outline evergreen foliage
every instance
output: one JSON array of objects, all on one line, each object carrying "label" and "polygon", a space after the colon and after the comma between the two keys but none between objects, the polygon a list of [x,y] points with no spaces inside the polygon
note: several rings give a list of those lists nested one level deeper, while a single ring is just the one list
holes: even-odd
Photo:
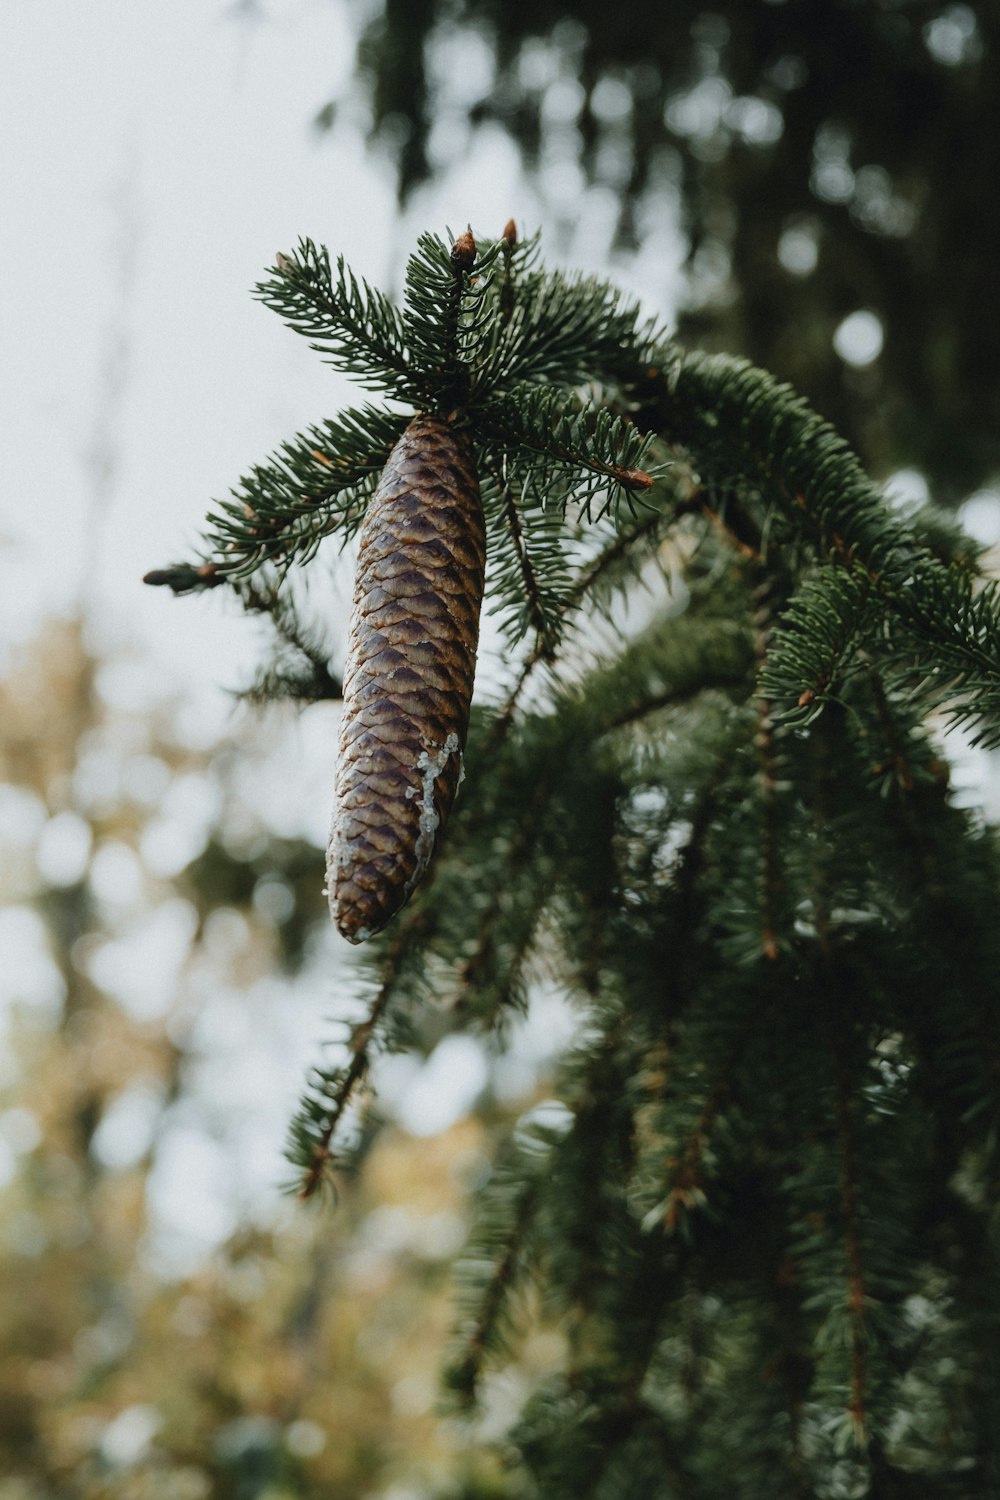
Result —
[{"label": "evergreen foliage", "polygon": [[[260,295],[326,355],[395,402],[463,423],[477,448],[489,534],[488,598],[502,612],[512,652],[507,695],[474,706],[466,778],[443,848],[411,906],[358,959],[359,999],[338,1067],[318,1072],[291,1131],[290,1154],[307,1197],[350,1161],[365,1132],[366,1081],[379,1050],[419,1045],[428,1021],[502,1039],[540,980],[559,986],[580,1019],[551,1100],[516,1125],[483,1189],[478,1228],[459,1266],[460,1306],[448,1383],[457,1406],[472,1414],[506,1352],[537,1321],[559,1333],[561,1357],[510,1430],[510,1496],[611,1500],[1000,1494],[996,1195],[1000,1114],[1000,861],[993,832],[953,802],[937,734],[943,712],[1000,744],[1000,618],[976,549],[933,510],[908,516],[888,507],[840,438],[788,388],[738,359],[680,353],[603,283],[548,275],[509,233],[458,266],[447,242],[425,235],[410,263],[401,313],[306,241],[263,282]],[[309,628],[297,622],[285,574],[310,563],[326,538],[350,536],[404,416],[364,408],[292,441],[212,513],[202,559],[152,576],[180,591],[227,583],[249,608],[270,610],[298,658],[295,695],[329,696],[336,682]],[[640,629],[622,627],[619,604],[667,574],[674,591]]]}]

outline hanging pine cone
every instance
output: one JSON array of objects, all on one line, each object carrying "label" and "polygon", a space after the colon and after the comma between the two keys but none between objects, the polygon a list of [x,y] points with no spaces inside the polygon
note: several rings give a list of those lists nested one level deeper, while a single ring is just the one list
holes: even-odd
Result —
[{"label": "hanging pine cone", "polygon": [[426,870],[459,783],[472,692],[485,566],[485,527],[472,445],[467,436],[435,416],[417,415],[390,454],[361,531],[346,669],[335,809],[327,860],[328,899],[339,932],[358,943],[381,929],[405,903]]}]

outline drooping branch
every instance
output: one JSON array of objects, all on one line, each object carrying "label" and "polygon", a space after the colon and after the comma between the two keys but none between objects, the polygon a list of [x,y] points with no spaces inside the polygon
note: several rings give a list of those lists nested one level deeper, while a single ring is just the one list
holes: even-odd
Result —
[{"label": "drooping branch", "polygon": [[[881,605],[882,618],[892,621],[939,657],[943,669],[929,682],[925,673],[918,686],[931,703],[948,703],[955,718],[975,720],[985,744],[1000,739],[1000,613],[994,584],[976,591],[966,556],[955,550],[950,564],[924,543],[920,526],[909,526],[887,506],[845,442],[800,397],[765,372],[733,357],[694,353],[668,376],[657,372],[640,380],[645,402],[638,422],[687,448],[702,479],[730,483],[737,476],[758,495],[764,513],[777,515],[788,538],[803,534],[823,557],[863,571]],[[815,690],[826,670],[821,650],[794,695]]]}]

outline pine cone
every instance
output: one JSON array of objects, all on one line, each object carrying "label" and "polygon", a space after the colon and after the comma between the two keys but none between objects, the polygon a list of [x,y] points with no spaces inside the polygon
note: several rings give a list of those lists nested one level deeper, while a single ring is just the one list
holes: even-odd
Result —
[{"label": "pine cone", "polygon": [[473,451],[468,437],[437,417],[417,415],[392,450],[362,527],[346,669],[335,811],[327,862],[328,895],[338,931],[356,943],[379,931],[406,902],[428,866],[439,830],[444,826],[460,779],[474,675],[485,566],[485,527]]}]

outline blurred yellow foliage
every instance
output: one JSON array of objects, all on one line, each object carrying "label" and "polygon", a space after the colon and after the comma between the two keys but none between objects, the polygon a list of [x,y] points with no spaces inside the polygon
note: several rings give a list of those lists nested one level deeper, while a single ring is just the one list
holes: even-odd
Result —
[{"label": "blurred yellow foliage", "polygon": [[[0,919],[20,947],[6,959],[2,1011],[7,1056],[0,1097],[0,1499],[147,1500],[311,1496],[340,1500],[387,1494],[394,1483],[415,1497],[459,1483],[465,1496],[500,1494],[502,1481],[459,1422],[440,1411],[437,1372],[444,1362],[452,1315],[447,1267],[464,1236],[468,1179],[482,1169],[487,1131],[468,1118],[436,1138],[417,1140],[387,1128],[374,1141],[362,1181],[346,1180],[334,1211],[273,1198],[268,1213],[245,1214],[192,1268],[164,1271],[148,1192],[168,1117],[186,1119],[192,1069],[189,1012],[170,1002],[157,1012],[104,989],[95,955],[139,930],[180,888],[143,860],[143,834],[159,803],[121,793],[93,797],[95,755],[110,773],[143,756],[166,766],[170,778],[205,775],[213,753],[188,749],[172,735],[170,712],[131,714],[103,698],[79,621],[50,626],[0,683],[0,793],[24,815],[1,826]],[[239,988],[274,959],[273,932],[248,898],[233,943],[212,950],[212,983]],[[205,897],[187,929],[177,984],[200,972],[211,898]],[[108,900],[93,867],[108,846],[135,875],[127,901]],[[53,820],[68,814],[66,851],[38,855]]]}]

